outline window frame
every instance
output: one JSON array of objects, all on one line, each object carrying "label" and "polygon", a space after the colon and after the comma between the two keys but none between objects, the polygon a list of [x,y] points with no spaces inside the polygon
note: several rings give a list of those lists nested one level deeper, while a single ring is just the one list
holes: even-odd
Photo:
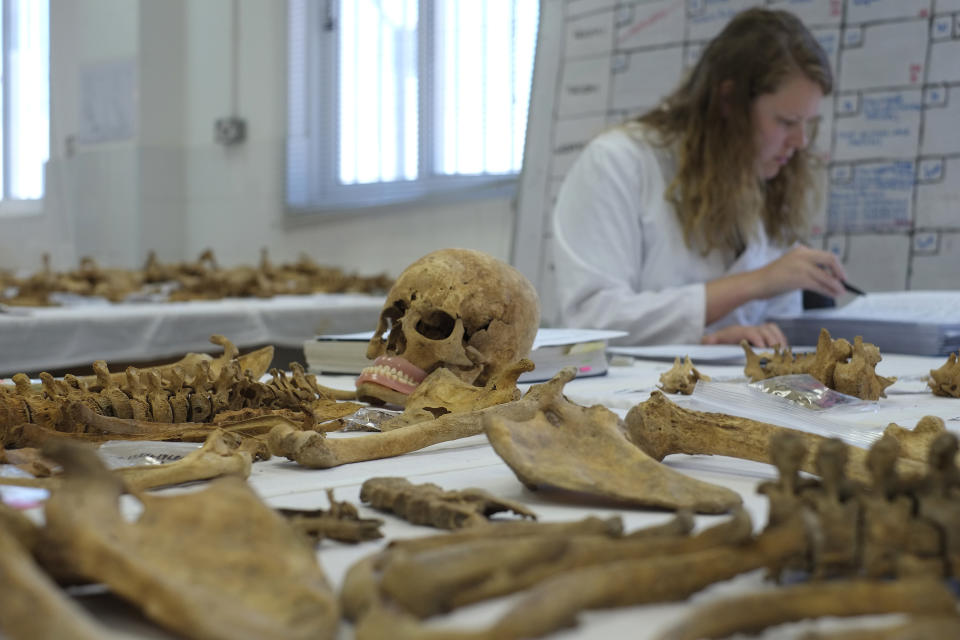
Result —
[{"label": "window frame", "polygon": [[50,159],[50,143],[49,126],[51,114],[49,85],[50,81],[50,11],[49,0],[43,0],[47,3],[46,80],[47,118],[46,159],[41,167],[41,194],[37,197],[17,197],[13,195],[14,141],[11,133],[14,128],[12,105],[16,102],[9,85],[15,76],[12,70],[13,43],[15,42],[14,27],[15,0],[0,0],[0,14],[2,21],[0,28],[0,84],[0,155],[2,162],[0,185],[0,217],[14,217],[42,213],[47,192],[46,175],[46,166]]},{"label": "window frame", "polygon": [[339,142],[326,145],[324,141],[338,141],[337,116],[339,101],[339,16],[334,13],[339,0],[288,0],[288,132],[285,161],[285,206],[288,214],[296,216],[381,208],[407,204],[453,203],[481,198],[514,197],[519,184],[521,169],[509,174],[439,175],[435,173],[434,137],[431,133],[435,113],[433,95],[433,36],[434,14],[431,0],[417,0],[420,13],[417,33],[418,59],[418,179],[346,185],[338,183]]}]

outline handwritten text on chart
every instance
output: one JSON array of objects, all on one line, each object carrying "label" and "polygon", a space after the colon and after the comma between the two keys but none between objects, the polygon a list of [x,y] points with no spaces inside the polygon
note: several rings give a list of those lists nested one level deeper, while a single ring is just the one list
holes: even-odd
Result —
[{"label": "handwritten text on chart", "polygon": [[908,227],[911,222],[911,202],[915,179],[915,162],[899,161],[860,164],[847,171],[842,167],[834,167],[829,195],[828,226],[831,231],[890,230]]}]

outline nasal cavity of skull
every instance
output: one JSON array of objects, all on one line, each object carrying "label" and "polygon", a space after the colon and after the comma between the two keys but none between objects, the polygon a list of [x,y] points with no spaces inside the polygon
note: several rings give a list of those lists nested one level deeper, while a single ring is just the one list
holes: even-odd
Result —
[{"label": "nasal cavity of skull", "polygon": [[450,337],[457,321],[450,315],[440,310],[434,310],[421,317],[416,326],[416,332],[430,340],[442,340]]}]

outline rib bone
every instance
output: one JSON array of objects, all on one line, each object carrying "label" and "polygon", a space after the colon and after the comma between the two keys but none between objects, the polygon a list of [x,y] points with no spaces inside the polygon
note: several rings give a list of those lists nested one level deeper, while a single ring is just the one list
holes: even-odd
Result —
[{"label": "rib bone", "polygon": [[569,572],[553,578],[535,587],[492,627],[490,637],[504,639],[537,637],[573,625],[579,612],[588,609],[628,606],[638,604],[681,600],[711,584],[761,567],[770,566],[805,549],[806,541],[801,527],[786,526],[767,531],[746,544],[727,545],[696,552],[630,560],[620,560]]}]

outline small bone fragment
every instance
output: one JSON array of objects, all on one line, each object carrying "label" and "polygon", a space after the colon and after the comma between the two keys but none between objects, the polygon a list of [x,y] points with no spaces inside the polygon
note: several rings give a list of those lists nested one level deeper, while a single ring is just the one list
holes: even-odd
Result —
[{"label": "small bone fragment", "polygon": [[464,382],[448,369],[444,368],[437,369],[428,375],[405,400],[403,413],[381,425],[381,430],[386,431],[433,419],[448,413],[464,413],[518,400],[522,396],[516,384],[519,376],[534,369],[533,361],[524,358],[496,372],[486,385],[479,387]]},{"label": "small bone fragment", "polygon": [[680,358],[676,357],[672,368],[661,375],[659,379],[660,384],[659,388],[666,393],[678,393],[686,395],[691,395],[698,380],[710,381],[710,377],[699,372],[693,365],[689,356],[687,356],[682,364]]},{"label": "small bone fragment", "polygon": [[927,461],[927,454],[934,439],[942,433],[947,431],[943,420],[936,416],[928,415],[920,419],[913,430],[891,423],[884,429],[884,435],[891,435],[899,444],[900,455],[912,460]]},{"label": "small bone fragment", "polygon": [[875,373],[876,366],[882,359],[878,349],[874,344],[864,343],[861,336],[856,335],[851,356],[848,362],[838,362],[834,371],[832,388],[842,393],[869,400],[877,400],[882,397],[886,397],[885,388],[893,384],[897,378],[888,378],[880,376]]},{"label": "small bone fragment", "polygon": [[[695,411],[680,407],[671,402],[659,391],[653,391],[649,399],[633,407],[625,418],[628,436],[633,443],[655,459],[661,460],[668,455],[679,453],[690,454],[721,455],[769,463],[769,441],[773,434],[788,431],[798,434],[806,444],[807,456],[800,469],[810,473],[816,473],[814,457],[820,443],[827,439],[822,436],[777,426],[767,423],[720,413]],[[866,450],[851,446],[846,474],[852,480],[863,483],[869,482],[870,476],[866,468]],[[906,480],[922,477],[926,471],[924,465],[916,461],[900,458],[897,464],[897,472]]]},{"label": "small bone fragment", "polygon": [[623,433],[622,424],[618,416],[599,404],[588,408],[569,402],[557,388],[557,394],[543,394],[535,414],[523,419],[493,414],[484,419],[485,430],[492,446],[528,488],[547,486],[625,501],[634,505],[670,509],[688,509],[702,513],[723,513],[742,503],[739,494],[729,489],[697,480],[661,464],[640,449],[633,447]]},{"label": "small bone fragment", "polygon": [[736,633],[755,633],[772,626],[804,619],[831,616],[849,617],[862,615],[904,612],[908,613],[942,615],[956,614],[956,603],[948,588],[938,581],[916,579],[891,581],[850,580],[805,584],[721,600],[701,607],[686,621],[662,634],[658,640],[696,640],[704,638],[723,638]]},{"label": "small bone fragment", "polygon": [[545,581],[531,590],[504,616],[490,628],[490,638],[505,639],[539,637],[551,632],[575,625],[577,613],[583,610],[682,600],[709,585],[755,569],[775,564],[802,551],[806,543],[801,527],[788,526],[769,530],[746,544],[728,545],[691,553],[611,562],[569,572]]},{"label": "small bone fragment", "polygon": [[183,636],[241,640],[259,638],[334,638],[339,616],[334,596],[317,562],[314,550],[275,512],[264,504],[243,480],[236,477],[217,478],[201,491],[171,495],[140,494],[143,512],[135,522],[128,522],[120,512],[118,503],[123,490],[122,482],[105,470],[93,452],[63,443],[46,452],[64,466],[68,480],[46,500],[43,548],[48,550],[43,564],[57,566],[108,586],[114,593],[140,606],[145,616]]},{"label": "small bone fragment", "polygon": [[327,538],[343,542],[359,542],[384,537],[380,529],[384,520],[369,518],[360,518],[355,506],[346,502],[339,502],[334,499],[332,489],[326,491],[331,508],[325,511],[321,509],[311,510],[287,509],[277,509],[286,518],[291,526],[315,543]]},{"label": "small bone fragment", "polygon": [[930,371],[930,376],[928,380],[928,385],[931,389],[933,394],[941,396],[960,398],[960,361],[958,361],[959,352],[949,355],[946,363],[939,368]]},{"label": "small bone fragment", "polygon": [[518,516],[535,519],[535,514],[520,503],[500,499],[481,489],[468,489],[456,491],[445,491],[437,485],[430,483],[415,485],[403,478],[384,478],[370,478],[363,483],[360,492],[360,500],[379,510],[392,512],[414,524],[426,525],[444,529],[456,529],[488,523],[488,516],[509,510]]}]

